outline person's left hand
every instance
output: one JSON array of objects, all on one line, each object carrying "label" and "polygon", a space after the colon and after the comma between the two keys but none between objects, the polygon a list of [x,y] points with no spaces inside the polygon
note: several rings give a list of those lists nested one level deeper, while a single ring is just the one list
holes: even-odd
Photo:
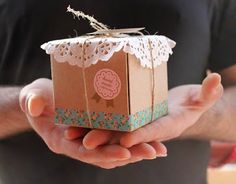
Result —
[{"label": "person's left hand", "polygon": [[[67,130],[67,126],[63,125],[59,126],[54,124],[54,122],[53,84],[51,80],[47,79],[38,79],[33,82],[22,89],[19,98],[19,103],[23,111],[28,119],[30,125],[38,134],[46,144],[50,150],[57,154],[62,154],[74,159],[93,165],[104,168],[109,169],[125,165],[143,160],[147,160],[154,159],[157,157],[161,157],[166,156],[166,150],[165,146],[157,141],[135,145],[129,148],[125,148],[120,145],[114,144],[104,145],[100,146],[95,149],[91,150],[86,149],[83,144],[83,137],[89,131],[83,128],[78,128],[74,132],[72,127]],[[68,131],[70,140],[64,138],[68,138],[67,133]]]},{"label": "person's left hand", "polygon": [[165,141],[179,137],[184,131],[196,123],[201,116],[212,107],[223,94],[223,87],[221,84],[221,79],[220,75],[216,74],[211,74],[203,81],[202,85],[187,85],[176,87],[169,91],[169,114],[133,132],[127,133],[122,133],[109,131],[99,130],[92,130],[84,137],[83,142],[84,146],[88,149],[94,149],[98,146],[103,144],[107,144],[111,143],[118,142],[123,146],[128,148],[141,143],[146,143],[158,140],[159,141]]}]

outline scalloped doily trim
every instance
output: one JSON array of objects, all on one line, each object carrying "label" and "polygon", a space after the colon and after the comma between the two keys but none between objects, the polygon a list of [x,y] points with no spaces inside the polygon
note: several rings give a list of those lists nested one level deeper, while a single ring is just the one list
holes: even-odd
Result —
[{"label": "scalloped doily trim", "polygon": [[[123,51],[130,54],[135,55],[140,62],[141,66],[149,68],[152,68],[152,58],[154,66],[155,67],[163,63],[168,61],[169,57],[172,53],[172,48],[174,48],[176,44],[174,41],[164,36],[159,35],[155,35],[151,36],[131,36],[119,38],[111,37],[95,37],[89,36],[79,37],[68,39],[59,40],[51,41],[42,45],[41,48],[45,50],[47,54],[53,55],[57,62],[67,62],[71,65],[76,65],[80,67],[88,67],[95,64],[99,61],[108,61],[112,57],[115,52],[118,52],[123,49]],[[150,50],[150,46],[151,44],[152,56]]]}]

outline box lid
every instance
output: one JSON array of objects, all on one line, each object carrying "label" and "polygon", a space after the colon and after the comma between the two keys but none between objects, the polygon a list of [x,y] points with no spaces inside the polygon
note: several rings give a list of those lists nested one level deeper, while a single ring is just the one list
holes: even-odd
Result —
[{"label": "box lid", "polygon": [[47,54],[53,55],[55,59],[59,62],[67,62],[71,65],[76,65],[80,67],[88,67],[95,64],[99,61],[108,61],[112,57],[114,53],[122,50],[125,52],[136,56],[141,65],[141,66],[149,68],[155,67],[163,63],[168,61],[169,55],[173,53],[172,50],[176,43],[172,40],[164,36],[160,35],[148,35],[146,36],[134,36],[118,37],[96,36],[83,36],[74,38],[66,39],[51,41],[42,45],[41,48],[45,50]]}]

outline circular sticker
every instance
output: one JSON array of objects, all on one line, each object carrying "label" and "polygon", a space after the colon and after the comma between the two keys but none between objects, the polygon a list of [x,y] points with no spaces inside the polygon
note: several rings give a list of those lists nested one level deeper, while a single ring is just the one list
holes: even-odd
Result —
[{"label": "circular sticker", "polygon": [[102,69],[97,72],[94,79],[94,86],[95,90],[100,97],[106,100],[111,100],[118,96],[120,92],[121,88],[121,82],[119,77],[117,74],[117,73],[110,69]]}]

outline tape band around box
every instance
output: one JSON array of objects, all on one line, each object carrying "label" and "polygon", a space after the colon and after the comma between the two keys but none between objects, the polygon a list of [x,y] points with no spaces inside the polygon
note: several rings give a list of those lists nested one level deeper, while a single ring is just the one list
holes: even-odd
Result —
[{"label": "tape band around box", "polygon": [[[132,131],[145,125],[151,122],[151,115],[152,111],[151,107],[146,109],[145,109],[134,114],[129,115],[125,115],[113,113],[97,112],[89,112],[91,113],[91,117],[92,127],[95,128],[102,129],[106,129],[120,131]],[[56,124],[62,124],[66,125],[83,127],[87,128],[91,128],[87,114],[87,112],[82,110],[72,109],[56,108],[56,113],[55,120]],[[156,119],[161,117],[167,114],[168,110],[168,103],[169,102],[165,101],[163,102],[155,105],[154,108],[153,119]]]}]

